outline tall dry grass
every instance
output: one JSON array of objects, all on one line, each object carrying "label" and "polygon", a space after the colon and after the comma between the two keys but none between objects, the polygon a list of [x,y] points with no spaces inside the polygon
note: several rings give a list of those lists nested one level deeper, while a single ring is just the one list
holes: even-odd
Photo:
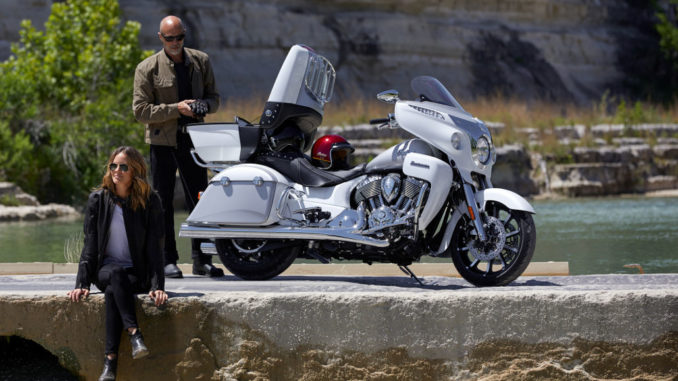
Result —
[{"label": "tall dry grass", "polygon": [[[386,117],[389,112],[392,112],[393,106],[379,101],[375,98],[370,99],[358,98],[353,98],[343,101],[332,101],[326,104],[324,110],[323,125],[327,126],[344,125],[354,125],[363,123],[367,123],[370,119]],[[253,96],[243,99],[230,99],[225,102],[217,113],[209,114],[206,118],[206,122],[232,122],[235,116],[241,117],[253,123],[257,123],[264,109],[265,103],[267,96]]]},{"label": "tall dry grass", "polygon": [[[535,129],[545,151],[556,149],[559,143],[552,131],[555,126],[582,124],[589,127],[600,124],[673,123],[678,123],[678,105],[665,106],[656,104],[638,102],[631,104],[604,94],[600,101],[585,105],[580,105],[539,101],[529,101],[501,96],[488,97],[471,100],[460,99],[460,102],[467,111],[482,120],[492,122],[501,122],[506,126],[494,138],[497,145],[513,143],[528,143],[528,135],[523,130],[527,128]],[[379,101],[374,97],[350,97],[341,101],[331,101],[325,107],[323,125],[327,126],[363,124],[374,118],[384,118],[388,113],[393,111],[393,106]],[[266,96],[227,100],[218,113],[208,115],[208,121],[232,121],[236,115],[244,118],[253,123],[257,123],[265,105]],[[580,144],[589,145],[593,141],[584,139]]]}]

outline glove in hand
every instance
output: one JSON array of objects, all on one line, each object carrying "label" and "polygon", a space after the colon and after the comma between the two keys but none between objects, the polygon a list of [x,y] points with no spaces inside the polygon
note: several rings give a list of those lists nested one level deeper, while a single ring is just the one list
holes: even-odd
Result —
[{"label": "glove in hand", "polygon": [[189,106],[191,110],[195,116],[201,118],[205,116],[209,110],[209,105],[203,100],[199,99],[189,104]]}]

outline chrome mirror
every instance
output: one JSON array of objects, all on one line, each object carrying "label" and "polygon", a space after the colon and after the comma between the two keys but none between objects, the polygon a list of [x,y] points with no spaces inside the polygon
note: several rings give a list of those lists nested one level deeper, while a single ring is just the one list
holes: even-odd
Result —
[{"label": "chrome mirror", "polygon": [[383,102],[392,104],[396,103],[399,99],[399,94],[397,90],[391,89],[389,90],[383,91],[378,94],[377,95],[377,99],[378,99]]}]

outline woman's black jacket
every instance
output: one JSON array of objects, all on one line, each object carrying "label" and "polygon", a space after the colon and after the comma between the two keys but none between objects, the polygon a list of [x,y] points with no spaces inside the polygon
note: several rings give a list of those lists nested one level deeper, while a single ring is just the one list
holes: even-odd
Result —
[{"label": "woman's black jacket", "polygon": [[[163,212],[159,196],[152,191],[144,209],[140,205],[136,211],[131,210],[128,200],[122,202],[123,218],[134,270],[139,281],[139,291],[144,292],[158,290],[164,290],[164,258],[163,251],[164,243]],[[103,291],[98,280],[98,271],[102,267],[105,251],[108,241],[109,229],[115,206],[114,196],[109,190],[101,189],[91,193],[88,200],[84,223],[84,245],[81,255],[76,281],[76,288],[89,288],[92,282]]]}]

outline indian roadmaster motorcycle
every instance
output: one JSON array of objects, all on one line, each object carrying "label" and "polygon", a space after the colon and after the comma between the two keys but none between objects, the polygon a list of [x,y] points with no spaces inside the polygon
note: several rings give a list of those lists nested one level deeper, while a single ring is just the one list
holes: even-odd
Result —
[{"label": "indian roadmaster motorcycle", "polygon": [[206,123],[189,126],[188,130],[195,147],[194,158],[199,164],[217,171],[194,209],[180,229],[180,237],[203,238],[202,252],[217,254],[227,269],[242,279],[269,279],[283,272],[297,258],[311,258],[326,263],[333,259],[361,260],[366,263],[383,262],[396,264],[407,274],[418,280],[407,266],[426,255],[451,258],[458,272],[469,282],[477,286],[495,286],[509,284],[527,268],[535,247],[536,233],[532,216],[534,209],[524,198],[510,191],[492,187],[490,176],[496,155],[489,130],[483,122],[469,114],[437,79],[427,76],[417,77],[411,83],[416,100],[401,100],[396,90],[383,91],[376,98],[394,105],[394,112],[386,118],[370,121],[380,128],[402,128],[416,137],[389,148],[367,163],[342,171],[328,171],[315,167],[303,152],[310,148],[316,130],[322,121],[323,109],[333,92],[335,72],[330,62],[306,46],[295,45],[290,50],[279,72],[259,123],[255,125],[237,117],[235,123]]}]

